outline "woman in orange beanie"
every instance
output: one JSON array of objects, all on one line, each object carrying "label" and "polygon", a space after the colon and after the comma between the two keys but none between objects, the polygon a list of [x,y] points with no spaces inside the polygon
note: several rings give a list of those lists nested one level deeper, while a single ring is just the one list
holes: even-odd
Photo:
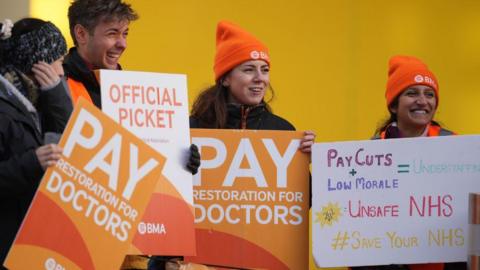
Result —
[{"label": "woman in orange beanie", "polygon": [[[272,90],[270,86],[270,61],[268,49],[262,42],[238,26],[222,20],[217,26],[216,45],[216,53],[214,62],[215,84],[205,90],[198,96],[193,105],[190,121],[190,128],[254,129],[261,130],[295,130],[294,126],[284,119],[272,113],[271,109],[264,98],[267,90]],[[316,135],[311,131],[306,131],[300,146],[302,152],[310,153]]]},{"label": "woman in orange beanie", "polygon": [[[386,139],[412,137],[420,137],[443,136],[454,135],[454,133],[441,127],[438,123],[433,120],[439,101],[439,89],[438,82],[435,76],[421,60],[411,56],[395,56],[390,59],[389,64],[388,80],[385,94],[390,117],[375,133],[374,139]],[[406,270],[459,270],[466,269],[466,263],[438,263],[403,265],[395,265],[352,267],[352,270],[385,270],[389,269]]]},{"label": "woman in orange beanie", "polygon": [[[216,53],[214,62],[215,84],[202,92],[194,102],[190,119],[190,128],[235,129],[278,130],[295,130],[294,126],[286,120],[274,114],[264,99],[266,92],[270,87],[269,73],[270,69],[270,59],[267,47],[252,35],[236,25],[222,20],[217,26],[216,41]],[[310,153],[316,135],[311,131],[304,131],[304,137],[299,148],[302,152]],[[149,270],[164,269],[165,261],[172,258],[153,256],[149,263]]]},{"label": "woman in orange beanie", "polygon": [[454,133],[443,128],[439,124],[433,120],[435,113],[439,103],[439,89],[438,82],[435,76],[422,61],[414,57],[408,56],[393,56],[389,62],[389,75],[385,94],[390,117],[376,132],[375,138],[382,139],[409,137],[432,136],[440,136],[453,135]]}]

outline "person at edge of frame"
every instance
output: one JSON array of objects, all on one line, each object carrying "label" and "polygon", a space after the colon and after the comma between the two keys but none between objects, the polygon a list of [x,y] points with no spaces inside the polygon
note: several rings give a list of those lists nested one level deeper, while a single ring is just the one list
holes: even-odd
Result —
[{"label": "person at edge of frame", "polygon": [[[6,20],[0,23],[0,210],[2,214],[0,225],[0,261],[2,265],[19,229],[40,182],[47,167],[54,166],[59,159],[62,149],[56,144],[67,123],[73,107],[68,93],[68,88],[63,77],[62,61],[66,51],[66,42],[60,31],[53,23],[34,18],[24,18],[12,24],[10,20]],[[1,265],[0,269],[6,269]]]},{"label": "person at edge of frame", "polygon": [[[403,138],[444,136],[455,135],[455,133],[442,127],[439,123],[433,120],[434,116],[439,104],[439,86],[436,76],[429,70],[428,66],[419,59],[412,56],[408,56],[398,55],[391,58],[389,62],[388,80],[385,94],[388,110],[390,114],[389,118],[377,129],[372,139],[386,139]],[[467,269],[466,262],[457,262],[453,263],[439,263],[396,265],[369,266],[351,267],[352,270],[451,270],[458,270]]]}]

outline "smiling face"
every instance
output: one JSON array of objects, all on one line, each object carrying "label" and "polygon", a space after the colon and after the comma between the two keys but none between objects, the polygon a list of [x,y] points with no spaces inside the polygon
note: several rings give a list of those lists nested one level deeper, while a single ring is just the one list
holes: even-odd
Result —
[{"label": "smiling face", "polygon": [[261,103],[266,92],[266,90],[269,85],[269,66],[264,60],[250,60],[252,61],[247,61],[235,67],[225,78],[222,84],[229,89],[229,94],[228,101],[232,103],[247,105],[257,105]]},{"label": "smiling face", "polygon": [[102,21],[93,29],[93,33],[89,33],[85,28],[86,33],[84,34],[83,39],[77,38],[79,45],[79,52],[82,57],[93,66],[93,69],[111,69],[113,70],[118,69],[118,63],[122,54],[127,47],[126,39],[128,34],[129,20],[114,20],[112,21]]},{"label": "smiling face", "polygon": [[398,102],[397,106],[389,108],[391,112],[397,114],[397,123],[400,130],[419,130],[423,131],[432,120],[436,111],[437,101],[433,88],[423,85],[413,85],[404,90],[398,97]]}]

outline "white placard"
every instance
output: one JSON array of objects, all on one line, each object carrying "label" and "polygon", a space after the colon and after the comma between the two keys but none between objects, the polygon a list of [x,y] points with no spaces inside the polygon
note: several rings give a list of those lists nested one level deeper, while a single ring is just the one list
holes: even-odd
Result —
[{"label": "white placard", "polygon": [[314,144],[312,156],[312,227],[313,255],[317,265],[323,267],[443,262],[466,261],[468,245],[468,192],[480,192],[480,136],[451,136],[445,137],[380,140]]},{"label": "white placard", "polygon": [[189,156],[190,136],[188,108],[188,99],[186,75],[142,72],[101,70],[100,75],[102,102],[102,110],[125,128],[129,130],[167,158],[161,177],[158,182],[146,211],[137,229],[137,234],[133,241],[134,248],[128,254],[195,255],[193,196],[192,175],[186,168],[187,161]]},{"label": "white placard", "polygon": [[192,204],[192,174],[185,169],[186,160],[190,143],[190,138],[188,106],[188,97],[186,75],[128,71],[100,70],[102,105],[102,111],[168,158],[163,173],[181,193],[186,201]]}]

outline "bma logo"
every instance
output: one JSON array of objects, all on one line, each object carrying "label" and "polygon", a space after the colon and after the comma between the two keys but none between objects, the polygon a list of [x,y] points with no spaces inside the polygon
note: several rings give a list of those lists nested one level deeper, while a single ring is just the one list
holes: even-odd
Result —
[{"label": "bma logo", "polygon": [[259,52],[255,50],[250,52],[250,57],[255,60],[260,59],[268,60],[269,57],[268,57],[267,53],[262,51]]},{"label": "bma logo", "polygon": [[436,85],[435,81],[431,78],[427,76],[420,75],[417,75],[414,77],[414,81],[417,83],[425,83],[430,84],[434,86],[436,86]]},{"label": "bma logo", "polygon": [[148,234],[166,234],[166,229],[164,225],[165,224],[157,223],[150,223],[140,222],[138,225],[138,231],[141,235]]},{"label": "bma logo", "polygon": [[267,54],[268,53],[263,52],[262,50],[260,53],[260,58],[263,59],[268,60],[269,58]]},{"label": "bma logo", "polygon": [[422,75],[416,75],[414,79],[415,81],[415,82],[419,83],[423,83],[424,81],[424,79]]},{"label": "bma logo", "polygon": [[45,261],[44,265],[46,270],[65,270],[65,267],[64,267],[57,262],[53,258],[49,258]]}]

